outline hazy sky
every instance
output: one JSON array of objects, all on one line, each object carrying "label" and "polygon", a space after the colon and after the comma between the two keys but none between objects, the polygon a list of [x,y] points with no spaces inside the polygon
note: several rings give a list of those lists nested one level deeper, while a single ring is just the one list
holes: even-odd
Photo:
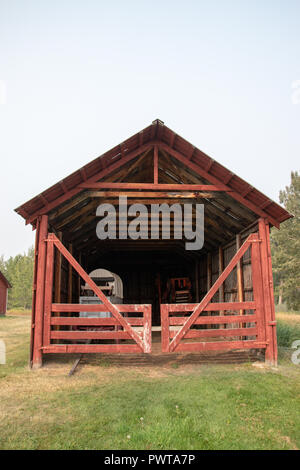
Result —
[{"label": "hazy sky", "polygon": [[33,242],[35,232],[12,210],[81,166],[150,124],[156,118],[160,118],[165,124],[276,201],[280,190],[290,183],[290,171],[299,169],[300,149],[300,0],[177,1],[173,0],[148,1],[0,0],[0,105],[1,213],[0,252],[6,257],[25,251]]}]

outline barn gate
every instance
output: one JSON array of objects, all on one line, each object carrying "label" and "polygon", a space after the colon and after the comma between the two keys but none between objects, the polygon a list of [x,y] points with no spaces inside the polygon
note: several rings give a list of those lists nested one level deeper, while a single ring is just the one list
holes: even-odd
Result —
[{"label": "barn gate", "polygon": [[[39,286],[44,285],[44,291],[37,290],[36,306],[43,305],[43,321],[37,323],[43,324],[43,331],[36,331],[35,339],[40,341],[33,349],[34,362],[39,361],[39,354],[43,353],[151,353],[151,328],[152,322],[151,305],[141,304],[112,304],[57,237],[52,233],[47,233],[46,224],[42,217],[38,230],[41,235],[37,252],[41,253],[40,273],[36,272],[36,279],[44,273],[44,279],[39,279]],[[274,329],[276,322],[272,313],[272,302],[267,249],[267,234],[265,221],[261,219],[259,224],[260,233],[251,233],[199,304],[161,304],[161,351],[164,353],[189,351],[193,352],[244,349],[266,349],[266,359],[274,363],[277,359],[276,335]],[[56,248],[78,274],[91,288],[102,304],[87,305],[71,303],[53,303],[53,290],[54,254]],[[253,293],[253,300],[240,302],[211,302],[213,297],[239,262],[248,249],[251,254]],[[82,318],[75,315],[82,311],[95,312],[103,311],[111,313],[111,318]],[[110,344],[91,344],[99,340],[110,341]],[[266,271],[262,261],[266,257]]]},{"label": "barn gate", "polygon": [[[268,272],[264,272],[262,260],[267,245],[258,233],[251,233],[199,304],[169,304],[161,305],[162,333],[162,352],[191,351],[217,351],[239,349],[266,349],[266,359],[275,363],[277,359],[277,350],[274,311],[272,313],[272,291]],[[233,302],[210,302],[214,296],[245,253],[249,248],[251,252],[252,280],[253,284],[253,301]],[[260,225],[262,238],[265,234],[263,221]],[[216,314],[211,316],[212,311]]]}]

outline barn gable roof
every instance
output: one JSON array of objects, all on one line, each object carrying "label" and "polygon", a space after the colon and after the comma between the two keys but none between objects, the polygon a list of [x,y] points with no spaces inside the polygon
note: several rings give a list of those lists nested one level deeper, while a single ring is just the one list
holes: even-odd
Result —
[{"label": "barn gable roof", "polygon": [[96,182],[110,174],[122,165],[127,163],[147,149],[152,143],[160,146],[173,157],[179,159],[183,165],[187,164],[202,176],[202,180],[211,184],[222,184],[225,192],[229,194],[259,217],[266,217],[271,224],[277,226],[292,216],[289,212],[238,176],[207,155],[170,129],[161,121],[157,118],[152,124],[115,147],[97,158],[20,206],[14,210],[19,214],[29,223],[35,224],[36,219],[40,215],[49,213],[66,201],[84,191],[84,184]]},{"label": "barn gable roof", "polygon": [[12,287],[11,285],[2,272],[0,270],[0,280],[4,283],[7,288],[11,288]]}]

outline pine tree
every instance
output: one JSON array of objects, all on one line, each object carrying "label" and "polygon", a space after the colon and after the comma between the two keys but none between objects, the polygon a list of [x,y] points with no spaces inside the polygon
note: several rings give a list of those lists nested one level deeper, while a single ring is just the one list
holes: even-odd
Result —
[{"label": "pine tree", "polygon": [[283,223],[279,230],[273,228],[271,232],[271,244],[275,291],[275,295],[280,302],[281,298],[287,304],[288,308],[296,310],[300,309],[300,177],[297,172],[291,172],[291,184],[282,191],[280,191],[279,198],[280,202],[294,217]]}]

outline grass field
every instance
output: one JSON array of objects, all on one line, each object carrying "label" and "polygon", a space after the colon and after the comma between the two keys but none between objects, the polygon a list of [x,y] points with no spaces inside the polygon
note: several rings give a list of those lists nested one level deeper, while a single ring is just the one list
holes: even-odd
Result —
[{"label": "grass field", "polygon": [[[28,366],[30,315],[19,312],[0,319],[0,338],[5,340],[7,348],[7,365],[0,365],[0,449],[11,449],[191,449],[300,449],[300,366],[293,365],[290,360],[291,351],[280,347],[278,368],[257,367],[249,363],[241,365],[188,366],[172,365],[161,367],[116,367],[104,361],[98,364],[86,364],[72,377],[66,376],[72,364],[72,359],[48,362],[41,370],[29,371]],[[277,314],[284,345],[300,331],[300,314],[281,313]]]}]

